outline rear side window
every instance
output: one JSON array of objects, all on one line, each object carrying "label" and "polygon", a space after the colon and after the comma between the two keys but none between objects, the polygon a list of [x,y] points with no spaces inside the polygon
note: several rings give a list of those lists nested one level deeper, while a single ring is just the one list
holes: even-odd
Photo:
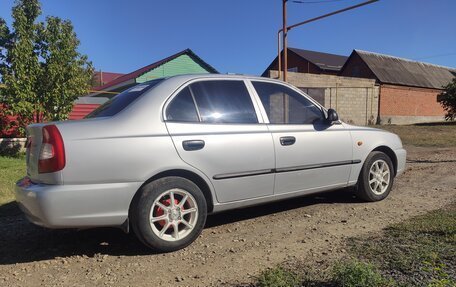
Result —
[{"label": "rear side window", "polygon": [[181,91],[179,93],[171,102],[167,108],[166,117],[168,121],[181,122],[198,122],[199,120],[193,97],[188,86]]},{"label": "rear side window", "polygon": [[163,80],[161,79],[143,83],[135,86],[117,95],[96,109],[85,117],[86,119],[89,118],[108,117],[113,116],[120,112],[146,92]]},{"label": "rear side window", "polygon": [[167,121],[188,122],[221,123],[232,124],[241,124],[258,123],[256,113],[248,91],[243,81],[211,80],[213,81],[202,81],[191,84],[183,90],[172,100],[167,109],[166,114]]},{"label": "rear side window", "polygon": [[318,106],[297,92],[285,86],[277,84],[265,82],[252,82],[252,83],[260,98],[271,124],[313,124],[324,119],[323,112]]},{"label": "rear side window", "polygon": [[255,110],[248,91],[243,81],[227,81],[217,80],[215,81],[209,81],[197,82],[191,85],[190,88],[194,96],[202,122],[211,123],[258,123]]}]

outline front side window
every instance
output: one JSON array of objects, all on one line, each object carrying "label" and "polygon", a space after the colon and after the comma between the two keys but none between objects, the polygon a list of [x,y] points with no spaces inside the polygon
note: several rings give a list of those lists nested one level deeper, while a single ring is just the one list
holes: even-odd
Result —
[{"label": "front side window", "polygon": [[260,98],[271,124],[311,124],[324,119],[322,110],[317,106],[300,94],[289,88],[279,84],[264,82],[252,82],[252,83]]},{"label": "front side window", "polygon": [[216,123],[237,124],[241,124],[258,123],[256,113],[248,91],[243,81],[219,80],[212,80],[210,81],[203,81],[192,83],[177,95],[172,101],[167,109],[167,120],[171,121],[190,122]]}]

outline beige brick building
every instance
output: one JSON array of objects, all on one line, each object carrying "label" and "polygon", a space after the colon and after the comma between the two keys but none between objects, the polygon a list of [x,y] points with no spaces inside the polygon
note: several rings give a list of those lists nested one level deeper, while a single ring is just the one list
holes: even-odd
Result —
[{"label": "beige brick building", "polygon": [[[344,122],[362,125],[375,124],[378,114],[378,103],[379,87],[375,85],[375,80],[367,79],[362,79],[334,76],[334,75],[299,73],[289,72],[287,81],[291,84],[301,89],[327,108],[334,108],[338,112],[339,116]],[[269,71],[270,78],[277,78],[277,71]]]},{"label": "beige brick building", "polygon": [[[328,108],[336,109],[341,119],[347,122],[359,125],[380,124],[408,124],[444,121],[445,112],[438,100],[438,96],[443,90],[443,86],[451,82],[456,75],[456,69],[370,52],[354,50],[342,66],[333,64],[335,60],[341,61],[343,56],[296,49],[290,49],[290,54],[295,56],[290,64],[297,72],[289,71],[287,81],[299,88]],[[277,78],[278,74],[276,70],[267,70],[262,75]],[[268,68],[277,69],[276,58]],[[322,68],[331,67],[331,71]]]}]

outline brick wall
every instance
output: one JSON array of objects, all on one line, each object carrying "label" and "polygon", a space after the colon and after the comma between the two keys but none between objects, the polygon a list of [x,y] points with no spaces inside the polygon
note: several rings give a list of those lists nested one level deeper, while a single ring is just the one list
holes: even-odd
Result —
[{"label": "brick wall", "polygon": [[[327,108],[334,108],[338,112],[339,116],[344,122],[362,125],[374,124],[377,120],[378,110],[378,103],[379,87],[375,85],[375,80],[367,79],[344,77],[329,75],[319,75],[303,73],[292,73],[290,72],[287,79],[289,83],[303,90],[318,89],[324,89],[324,100],[316,99]],[[272,78],[277,77],[277,71],[269,71]]]},{"label": "brick wall", "polygon": [[378,98],[379,90],[378,86],[368,87],[358,87],[335,87],[327,89],[325,97],[325,107],[334,108],[338,113],[341,119],[345,122],[360,125],[371,125],[377,123],[378,109]]},{"label": "brick wall", "polygon": [[401,124],[425,122],[442,121],[445,113],[443,108],[437,100],[437,95],[442,92],[440,90],[408,87],[393,85],[382,85],[380,93],[380,117],[382,123]]}]

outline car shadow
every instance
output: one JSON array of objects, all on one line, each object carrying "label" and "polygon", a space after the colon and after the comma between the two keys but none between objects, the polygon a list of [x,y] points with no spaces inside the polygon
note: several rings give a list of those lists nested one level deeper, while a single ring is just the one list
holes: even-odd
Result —
[{"label": "car shadow", "polygon": [[353,190],[347,189],[343,189],[330,192],[322,193],[314,195],[298,197],[294,198],[247,208],[237,209],[211,215],[207,219],[205,228],[208,228],[231,223],[269,215],[271,214],[283,212],[318,204],[339,203],[356,203],[361,201],[354,196]]},{"label": "car shadow", "polygon": [[[0,206],[0,265],[21,263],[62,258],[73,256],[92,257],[96,258],[103,255],[118,256],[150,255],[155,253],[147,248],[135,237],[133,233],[127,234],[116,228],[98,228],[82,230],[67,229],[63,230],[53,230],[39,227],[29,223],[20,211],[14,202]],[[359,201],[350,190],[338,190],[338,191],[286,200],[243,209],[233,210],[208,216],[205,228],[210,228],[227,224],[287,211],[313,205],[333,203],[355,203]]]},{"label": "car shadow", "polygon": [[447,160],[419,160],[407,159],[406,163],[452,163],[456,162],[456,160],[451,160],[453,159]]}]

